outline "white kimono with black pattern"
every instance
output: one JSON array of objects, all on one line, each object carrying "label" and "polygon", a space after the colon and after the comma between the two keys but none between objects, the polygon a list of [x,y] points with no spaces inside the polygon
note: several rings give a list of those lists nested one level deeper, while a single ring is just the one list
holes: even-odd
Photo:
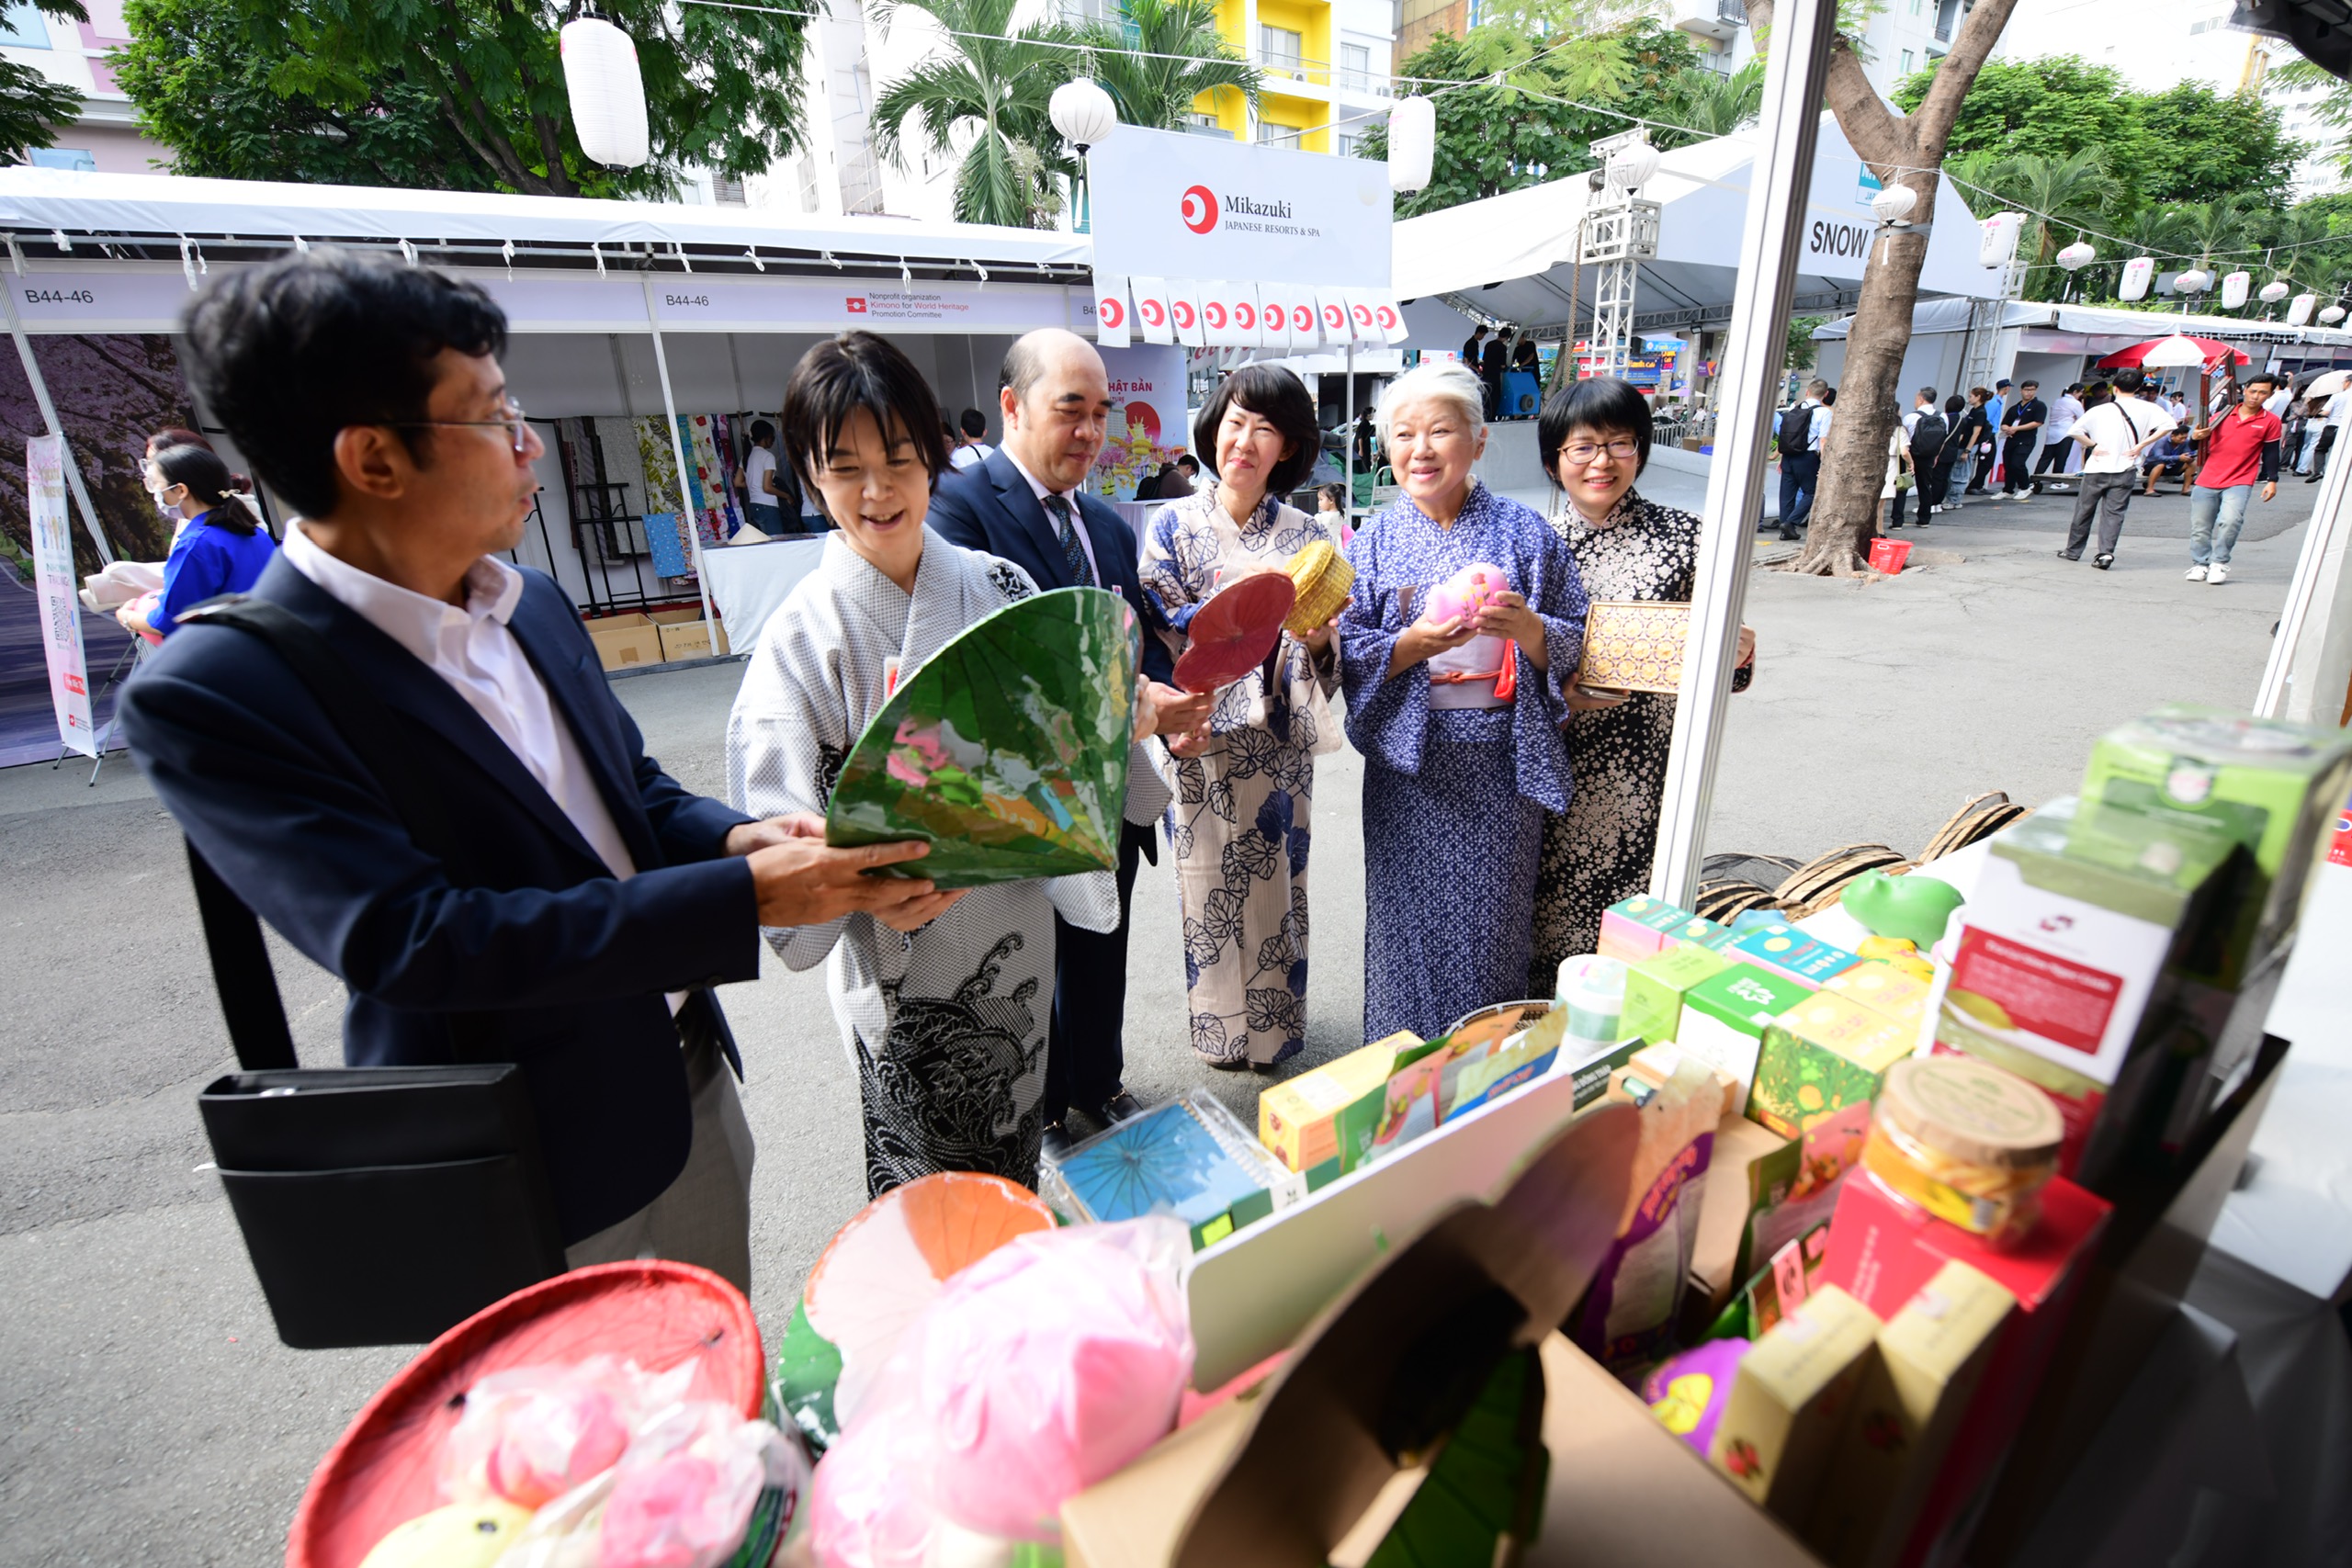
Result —
[{"label": "white kimono with black pattern", "polygon": [[[1109,871],[976,888],[922,931],[904,935],[860,912],[820,926],[767,930],[770,945],[797,972],[830,957],[829,987],[845,1045],[860,1076],[869,1194],[944,1169],[987,1172],[1035,1186],[1042,1128],[1041,1098],[1055,976],[1055,914],[1083,930],[1111,931],[1119,916],[1114,875]],[[798,584],[764,626],[730,715],[728,736],[729,799],[755,817],[823,810],[849,750],[887,699],[890,663],[906,677],[970,624],[1038,590],[1016,565],[960,547],[928,531],[912,595],[901,591],[836,534],[826,538],[820,567]],[[1131,756],[1126,819],[1151,822],[1170,797],[1141,745]]]}]

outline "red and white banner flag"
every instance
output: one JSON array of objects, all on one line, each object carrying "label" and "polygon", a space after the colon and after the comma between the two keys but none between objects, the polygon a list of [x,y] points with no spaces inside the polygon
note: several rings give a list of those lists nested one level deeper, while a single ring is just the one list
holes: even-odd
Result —
[{"label": "red and white banner flag", "polygon": [[1125,347],[1130,344],[1131,310],[1127,297],[1127,280],[1123,276],[1097,273],[1094,277],[1096,336],[1098,345],[1103,347]]},{"label": "red and white banner flag", "polygon": [[1165,344],[1176,341],[1171,329],[1170,308],[1163,280],[1157,277],[1136,276],[1131,279],[1136,321],[1145,343]]},{"label": "red and white banner flag", "polygon": [[1168,307],[1177,343],[1191,347],[1205,346],[1205,341],[1201,313],[1201,286],[1195,281],[1188,278],[1168,280]]}]

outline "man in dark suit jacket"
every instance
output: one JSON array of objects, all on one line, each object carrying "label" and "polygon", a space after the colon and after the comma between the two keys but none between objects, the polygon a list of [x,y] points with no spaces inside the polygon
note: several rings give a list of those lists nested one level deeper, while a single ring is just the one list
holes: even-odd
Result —
[{"label": "man in dark suit jacket", "polygon": [[[1091,344],[1070,333],[1050,328],[1025,335],[1009,351],[1001,374],[1003,442],[985,462],[943,479],[926,523],[951,542],[1011,559],[1044,587],[1098,586],[1122,592],[1144,626],[1143,673],[1158,685],[1159,732],[1182,733],[1205,723],[1212,695],[1189,696],[1171,688],[1172,662],[1139,586],[1139,551],[1134,532],[1114,508],[1079,490],[1104,443],[1112,406],[1104,364]],[[1048,1153],[1069,1145],[1065,1116],[1073,1107],[1105,1126],[1142,1109],[1123,1087],[1123,1027],[1129,901],[1140,855],[1157,860],[1152,826],[1128,824],[1123,835],[1118,877],[1122,920],[1115,931],[1099,935],[1057,921],[1057,971],[1043,1104]]]},{"label": "man in dark suit jacket", "polygon": [[653,1254],[711,1266],[748,1288],[750,1136],[726,1066],[741,1065],[709,987],[757,977],[761,927],[817,923],[849,910],[936,901],[927,886],[858,874],[912,850],[830,851],[814,818],[755,822],[665,776],[608,686],[570,599],[551,580],[497,559],[519,540],[544,446],[503,392],[503,315],[481,289],[433,273],[320,253],[217,281],[191,308],[187,345],[195,386],[255,470],[301,517],[254,592],[318,631],[389,708],[396,744],[440,787],[453,843],[447,861],[417,843],[386,789],[277,649],[246,631],[197,623],[174,637],[125,691],[123,718],[134,754],[195,849],[247,905],[349,987],[344,1043],[352,1066],[512,1060],[525,1068],[569,1260],[574,1265]]}]

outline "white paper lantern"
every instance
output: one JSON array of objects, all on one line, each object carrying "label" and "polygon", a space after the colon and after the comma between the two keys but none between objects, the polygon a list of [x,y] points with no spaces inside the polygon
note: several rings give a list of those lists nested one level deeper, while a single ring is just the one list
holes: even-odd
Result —
[{"label": "white paper lantern", "polygon": [[2014,259],[2022,228],[2023,214],[2016,212],[1998,212],[1980,221],[1980,266],[2004,266]]},{"label": "white paper lantern", "polygon": [[634,43],[625,32],[600,17],[582,17],[565,24],[560,31],[560,51],[575,131],[585,156],[607,167],[639,167],[650,160],[650,128],[645,91]]},{"label": "white paper lantern", "polygon": [[2275,279],[2262,287],[2257,297],[2266,304],[2275,304],[2288,296],[2290,291],[2289,284],[2282,280]]},{"label": "white paper lantern", "polygon": [[2057,252],[2054,259],[2058,265],[2072,273],[2096,260],[2096,250],[2086,242],[2078,240]]},{"label": "white paper lantern", "polygon": [[1659,165],[1661,156],[1657,149],[1644,140],[1621,148],[1611,157],[1607,171],[1610,183],[1616,188],[1630,193],[1639,189],[1654,176]]},{"label": "white paper lantern", "polygon": [[1918,193],[1910,186],[1899,184],[1884,186],[1873,197],[1871,203],[1873,215],[1883,224],[1893,225],[1904,223],[1917,206]]},{"label": "white paper lantern", "polygon": [[2147,256],[2138,256],[2125,262],[2118,292],[2120,299],[2136,300],[2146,297],[2154,276],[2155,265],[2154,258]]},{"label": "white paper lantern", "polygon": [[1388,164],[1391,188],[1396,192],[1410,193],[1425,189],[1432,178],[1435,138],[1435,107],[1432,99],[1416,94],[1396,102],[1388,118]]},{"label": "white paper lantern", "polygon": [[2318,318],[2323,324],[2334,326],[2343,321],[2346,314],[2346,309],[2339,305],[2332,304],[2320,310]]},{"label": "white paper lantern", "polygon": [[1080,152],[1107,140],[1118,123],[1115,102],[1101,85],[1091,79],[1078,78],[1056,89],[1049,99],[1049,117],[1056,130]]},{"label": "white paper lantern", "polygon": [[2210,287],[2211,280],[2211,276],[2201,269],[2192,267],[2177,274],[2173,284],[2177,293],[2190,294],[2202,292]]},{"label": "white paper lantern", "polygon": [[2236,310],[2247,303],[2251,289],[2251,275],[2245,271],[2236,271],[2225,276],[2222,280],[2222,303],[2224,309]]},{"label": "white paper lantern", "polygon": [[2317,303],[2317,296],[2304,292],[2296,296],[2290,305],[2285,319],[2288,324],[2297,326],[2307,324],[2312,318]]}]

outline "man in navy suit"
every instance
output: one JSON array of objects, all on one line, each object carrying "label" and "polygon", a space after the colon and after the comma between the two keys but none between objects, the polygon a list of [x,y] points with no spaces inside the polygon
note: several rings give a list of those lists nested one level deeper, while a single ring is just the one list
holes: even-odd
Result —
[{"label": "man in navy suit", "polygon": [[914,844],[831,851],[815,818],[753,821],[664,775],[610,689],[569,596],[549,579],[496,558],[519,542],[544,446],[504,392],[504,316],[480,288],[436,274],[322,252],[217,281],[191,308],[187,339],[194,385],[251,465],[301,518],[254,590],[321,633],[390,710],[397,744],[441,787],[453,841],[447,860],[417,844],[388,793],[276,647],[245,631],[198,623],[175,636],[126,689],[122,714],[134,755],[198,852],[266,921],[348,986],[345,1055],[353,1066],[514,1061],[524,1067],[571,1265],[651,1255],[710,1266],[748,1290],[751,1136],[727,1068],[741,1064],[709,987],[758,976],[761,927],[819,923],[856,908],[923,910],[945,898],[924,883],[861,876],[868,866],[914,858]]},{"label": "man in navy suit", "polygon": [[[951,542],[1012,560],[1044,588],[1087,586],[1116,590],[1127,599],[1144,627],[1143,673],[1156,686],[1159,734],[1181,734],[1205,724],[1212,695],[1189,695],[1172,688],[1172,661],[1140,589],[1136,534],[1110,505],[1079,490],[1104,445],[1112,405],[1105,366],[1092,344],[1066,330],[1046,329],[1021,337],[1008,353],[1000,374],[1003,442],[985,461],[943,479],[926,523]],[[1057,921],[1057,969],[1043,1102],[1047,1153],[1069,1146],[1066,1114],[1074,1108],[1104,1127],[1142,1109],[1123,1086],[1123,1029],[1129,902],[1141,855],[1158,862],[1152,826],[1128,824],[1123,834],[1117,877],[1122,917],[1115,931],[1100,935]]]}]

